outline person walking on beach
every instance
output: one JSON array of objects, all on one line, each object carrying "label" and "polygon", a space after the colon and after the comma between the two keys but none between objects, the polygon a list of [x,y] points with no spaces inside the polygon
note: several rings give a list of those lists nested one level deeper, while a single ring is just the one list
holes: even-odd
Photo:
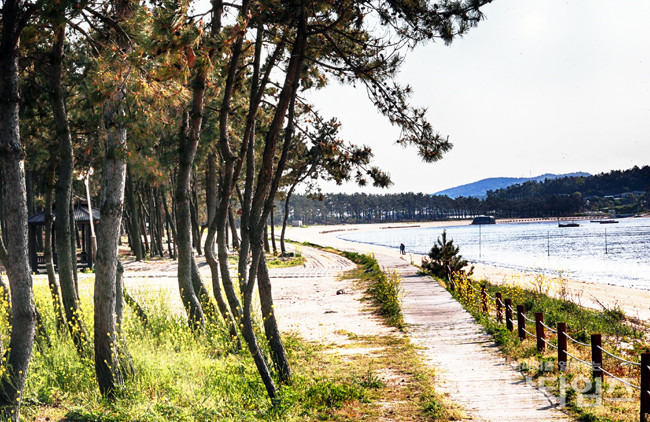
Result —
[{"label": "person walking on beach", "polygon": [[405,246],[402,242],[400,245],[400,253],[401,255],[405,255]]}]

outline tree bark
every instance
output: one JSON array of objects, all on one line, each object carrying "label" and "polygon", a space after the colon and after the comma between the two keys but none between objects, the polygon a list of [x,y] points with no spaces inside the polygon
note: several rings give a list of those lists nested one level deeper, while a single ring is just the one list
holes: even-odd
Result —
[{"label": "tree bark", "polygon": [[264,324],[265,334],[270,348],[272,360],[276,368],[281,383],[288,383],[291,378],[291,371],[286,353],[278,327],[274,312],[274,304],[273,304],[271,283],[266,262],[263,255],[259,260],[258,272],[257,276],[261,307]]},{"label": "tree bark", "polygon": [[50,148],[50,161],[47,172],[46,181],[45,207],[44,228],[44,258],[48,279],[48,284],[51,295],[54,313],[56,318],[58,331],[64,333],[66,329],[66,324],[60,292],[60,288],[55,273],[55,269],[53,260],[52,241],[52,234],[53,220],[52,207],[54,200],[55,183],[54,179],[57,159],[56,158],[54,148]]},{"label": "tree bark", "polygon": [[178,258],[178,280],[180,293],[188,318],[190,326],[193,330],[204,331],[205,325],[203,310],[193,287],[192,276],[192,266],[193,254],[191,228],[190,184],[192,165],[198,144],[203,110],[203,96],[205,89],[205,82],[207,75],[207,68],[195,76],[191,122],[187,113],[183,118],[183,127],[179,140],[180,144],[179,151],[179,166],[175,196],[176,200],[176,243]]},{"label": "tree bark", "polygon": [[[96,271],[94,295],[94,325],[95,371],[100,391],[103,396],[112,399],[124,383],[120,358],[119,335],[116,318],[116,312],[122,305],[117,306],[118,294],[118,265],[118,248],[124,204],[127,169],[126,159],[127,153],[127,130],[124,122],[127,92],[125,87],[129,72],[125,72],[122,82],[116,90],[104,103],[103,120],[105,131],[105,153],[103,162],[102,191],[100,210],[102,220],[98,228],[97,237]],[[130,17],[132,13],[132,0],[114,0],[115,14],[118,24]],[[130,41],[116,30],[109,35],[116,43],[124,55],[131,49]],[[126,63],[116,63],[119,67]]]},{"label": "tree bark", "polygon": [[101,209],[101,221],[97,234],[96,274],[95,279],[94,302],[95,317],[94,321],[95,371],[102,396],[113,397],[117,390],[124,383],[119,361],[118,346],[118,336],[116,324],[116,300],[117,252],[123,206],[126,174],[126,163],[124,159],[127,147],[126,140],[126,128],[120,120],[124,115],[124,103],[126,92],[120,88],[104,105],[104,122],[106,130],[106,150],[103,166]]},{"label": "tree bark", "polygon": [[232,207],[232,203],[228,210],[228,216],[231,233],[233,249],[238,250],[240,249],[240,242],[239,237],[237,231],[236,223],[233,210]]},{"label": "tree bark", "polygon": [[220,313],[229,331],[231,337],[237,350],[241,349],[241,345],[237,329],[237,325],[234,320],[227,304],[223,297],[220,284],[219,269],[219,263],[216,256],[215,250],[216,228],[212,223],[215,216],[217,204],[217,179],[216,154],[213,153],[208,155],[208,169],[206,173],[206,191],[207,195],[206,199],[208,219],[208,229],[204,247],[205,256],[210,268],[212,277],[212,287],[214,296]]},{"label": "tree bark", "polygon": [[151,188],[151,194],[150,198],[152,205],[152,213],[154,217],[156,231],[157,235],[156,239],[158,252],[160,257],[164,257],[163,237],[164,233],[162,221],[162,212],[159,197],[157,193],[158,189]]},{"label": "tree bark", "polygon": [[271,243],[274,256],[275,255],[277,255],[277,249],[275,237],[274,216],[274,211],[275,207],[272,207],[270,214],[270,222],[269,220],[270,228],[270,233]]},{"label": "tree bark", "polygon": [[249,281],[244,292],[244,305],[242,315],[242,334],[245,340],[270,398],[274,401],[276,394],[276,388],[266,361],[259,347],[255,333],[252,318],[252,299],[258,265],[263,255],[262,245],[259,241],[251,245],[252,252],[252,256],[249,277]]},{"label": "tree bark", "polygon": [[0,381],[0,418],[14,422],[19,422],[22,397],[33,347],[36,318],[33,299],[32,280],[28,257],[27,222],[28,217],[25,184],[24,159],[25,155],[20,139],[19,122],[19,60],[20,19],[26,19],[20,0],[7,0],[3,2],[2,15],[2,37],[0,43],[0,129],[0,172],[2,179],[2,209],[6,224],[2,233],[5,240],[11,247],[8,253],[2,243],[0,256],[6,269],[11,291],[12,309],[12,330],[9,345],[9,351],[5,353],[4,373]]},{"label": "tree bark", "polygon": [[286,228],[288,223],[289,211],[289,206],[291,197],[296,186],[296,183],[291,185],[291,186],[286,196],[284,207],[284,213],[281,234],[280,238],[281,256],[285,256],[286,252],[285,239]]},{"label": "tree bark", "polygon": [[192,242],[199,256],[203,255],[202,254],[201,247],[201,235],[202,233],[199,227],[200,223],[198,217],[198,200],[196,192],[193,188],[191,192],[190,207],[191,224],[192,236]]},{"label": "tree bark", "polygon": [[76,278],[76,261],[74,217],[70,216],[72,204],[72,187],[74,160],[73,151],[62,84],[62,74],[63,56],[65,41],[65,25],[61,23],[56,32],[56,37],[51,56],[50,94],[59,148],[59,176],[56,186],[56,194],[55,245],[57,253],[57,266],[65,315],[72,339],[80,356],[89,357],[88,333],[82,317],[78,294],[78,288]]},{"label": "tree bark", "polygon": [[263,231],[264,245],[264,249],[265,253],[269,253],[270,252],[269,237],[268,229],[268,225],[265,221],[265,223]]},{"label": "tree bark", "polygon": [[124,295],[123,275],[124,269],[118,257],[117,262],[116,279],[115,283],[116,289],[116,308],[115,306],[117,335],[118,343],[117,347],[119,355],[119,361],[122,373],[125,379],[132,379],[135,374],[135,368],[132,357],[129,351],[128,344],[123,329]]},{"label": "tree bark", "polygon": [[138,208],[134,190],[132,176],[127,169],[126,191],[125,191],[129,217],[127,220],[129,225],[129,229],[131,241],[131,248],[136,257],[136,261],[142,261],[144,258],[141,237]]},{"label": "tree bark", "polygon": [[[174,260],[176,256],[175,252],[175,240],[176,236],[174,227],[170,215],[167,204],[166,193],[161,190],[160,195],[165,217],[165,226],[166,230],[167,242],[169,253],[169,257]],[[171,225],[171,231],[169,230]],[[174,245],[172,248],[172,242]]]},{"label": "tree bark", "polygon": [[[304,7],[300,13],[300,17],[295,40],[283,87],[280,94],[275,114],[265,138],[265,145],[255,193],[251,205],[250,239],[254,265],[264,264],[261,238],[265,236],[264,232],[267,226],[267,220],[273,208],[274,200],[286,162],[293,132],[294,111],[300,74],[305,55],[307,33]],[[279,333],[275,334],[271,328],[271,338],[267,338],[274,350],[272,357],[277,368],[284,371],[280,376],[284,382],[288,382],[291,376],[289,366]],[[284,143],[280,158],[274,171],[274,160],[282,125],[288,110]],[[260,293],[261,301],[269,301],[272,310],[272,297],[262,298],[263,295],[270,295],[270,281],[268,286],[260,285]],[[271,326],[275,323],[275,316],[271,311],[267,317]],[[251,271],[249,275],[249,285],[253,279],[252,275],[256,269],[251,267]]]},{"label": "tree bark", "polygon": [[142,235],[143,247],[143,251],[145,256],[151,256],[151,249],[149,243],[149,234],[146,225],[146,215],[144,203],[140,192],[138,192],[137,199],[138,199],[137,204],[138,217],[140,232]]}]

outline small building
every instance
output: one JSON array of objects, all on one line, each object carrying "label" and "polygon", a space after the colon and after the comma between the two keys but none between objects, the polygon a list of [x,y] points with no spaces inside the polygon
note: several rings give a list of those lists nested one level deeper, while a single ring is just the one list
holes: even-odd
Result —
[{"label": "small building", "polygon": [[474,218],[472,222],[473,225],[492,224],[496,224],[496,222],[495,217],[491,216],[482,215]]},{"label": "small building", "polygon": [[[75,235],[75,243],[77,250],[77,265],[91,269],[93,268],[93,257],[91,251],[91,241],[90,216],[87,203],[84,202],[74,207]],[[29,253],[30,265],[33,272],[37,272],[41,269],[45,269],[44,250],[44,238],[45,212],[43,211],[30,217],[28,220],[29,231],[28,236]],[[95,229],[100,222],[100,211],[92,206],[91,212]],[[53,259],[56,267],[57,260],[57,256],[55,248],[55,231],[53,226],[52,231],[52,245]],[[53,217],[53,221],[56,220],[56,211],[54,208],[52,212]]]}]

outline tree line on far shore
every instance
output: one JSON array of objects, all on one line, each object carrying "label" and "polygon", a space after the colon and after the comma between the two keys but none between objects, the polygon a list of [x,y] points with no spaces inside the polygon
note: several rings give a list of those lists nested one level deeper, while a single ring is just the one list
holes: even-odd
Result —
[{"label": "tree line on far shore", "polygon": [[318,199],[305,195],[293,195],[290,206],[290,221],[295,224],[372,223],[385,222],[441,220],[473,217],[484,213],[500,218],[563,217],[589,212],[603,212],[609,214],[634,214],[650,211],[650,166],[636,167],[627,170],[616,170],[592,176],[567,177],[540,182],[530,181],[494,191],[488,191],[486,198],[465,197],[451,198],[447,196],[410,193],[377,195],[359,194],[327,194]]}]

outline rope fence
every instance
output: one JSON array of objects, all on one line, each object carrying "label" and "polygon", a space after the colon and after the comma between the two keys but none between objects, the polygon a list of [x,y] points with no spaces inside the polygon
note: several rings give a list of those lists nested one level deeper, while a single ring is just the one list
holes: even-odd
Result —
[{"label": "rope fence", "polygon": [[523,327],[523,331],[528,334],[528,335],[532,337],[536,337],[536,334],[534,334],[528,331],[524,328]]},{"label": "rope fence", "polygon": [[601,351],[614,358],[626,364],[632,365],[636,366],[641,367],[641,364],[639,363],[630,361],[617,356],[611,353],[599,346],[597,346]]},{"label": "rope fence", "polygon": [[557,350],[558,348],[559,347],[547,341],[546,339],[542,338],[542,341],[547,345]]},{"label": "rope fence", "polygon": [[602,371],[607,374],[612,378],[620,382],[636,389],[641,390],[641,387],[630,383],[612,374],[604,369],[601,368]]},{"label": "rope fence", "polygon": [[585,347],[591,347],[591,345],[589,344],[584,343],[577,340],[571,337],[568,333],[564,332],[564,336],[568,337],[567,338],[575,343]]},{"label": "rope fence", "polygon": [[[536,311],[534,319],[526,315],[524,306],[520,304],[514,305],[511,298],[502,298],[502,293],[498,292],[494,297],[489,294],[485,285],[480,286],[480,291],[469,281],[452,283],[452,289],[458,289],[461,299],[468,302],[480,301],[479,311],[488,316],[495,310],[494,318],[500,323],[505,323],[508,330],[514,331],[516,324],[519,340],[523,341],[529,338],[537,340],[537,350],[543,352],[547,346],[557,351],[557,360],[558,370],[562,372],[566,371],[568,367],[568,357],[591,369],[593,378],[602,381],[605,375],[640,392],[640,418],[642,422],[646,420],[646,416],[650,416],[650,352],[641,353],[641,363],[629,360],[615,354],[603,348],[601,334],[592,334],[590,343],[580,341],[568,334],[566,323],[557,323],[554,328],[544,322],[544,314]],[[617,376],[603,367],[603,353],[607,356],[617,360],[619,365],[628,365],[640,368],[640,386]],[[568,347],[568,340],[577,346],[590,349],[591,353],[591,362],[584,360],[569,352]],[[556,345],[547,338],[547,334],[554,335],[557,340]],[[535,325],[535,332],[529,331],[526,326],[529,322]],[[481,293],[476,296],[471,292]]]},{"label": "rope fence", "polygon": [[543,322],[540,323],[547,329],[552,332],[556,334],[557,332],[558,331],[550,327]]}]

